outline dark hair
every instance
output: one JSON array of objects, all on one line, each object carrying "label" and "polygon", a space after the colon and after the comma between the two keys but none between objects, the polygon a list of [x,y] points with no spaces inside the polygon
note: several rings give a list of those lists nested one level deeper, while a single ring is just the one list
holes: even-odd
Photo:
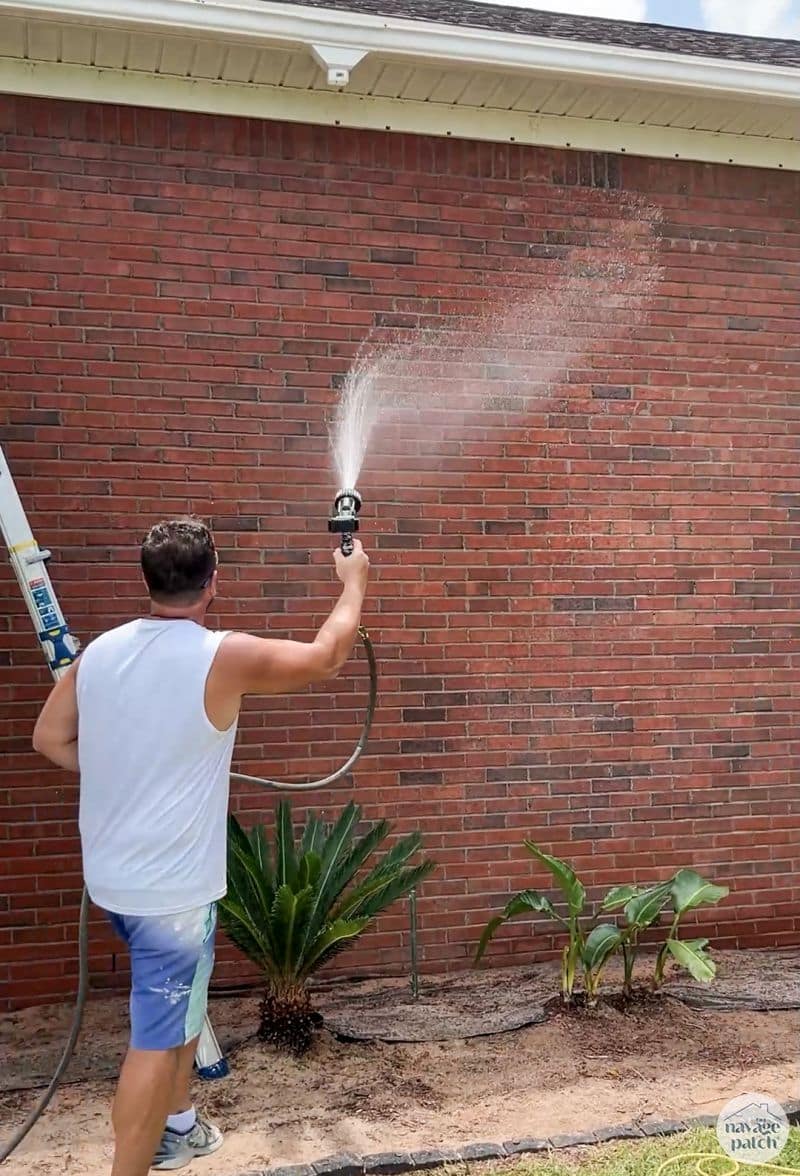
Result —
[{"label": "dark hair", "polygon": [[151,528],[143,540],[141,548],[141,566],[150,595],[155,599],[178,604],[189,603],[200,595],[210,582],[217,565],[216,549],[210,529],[199,520],[190,517],[159,522]]}]

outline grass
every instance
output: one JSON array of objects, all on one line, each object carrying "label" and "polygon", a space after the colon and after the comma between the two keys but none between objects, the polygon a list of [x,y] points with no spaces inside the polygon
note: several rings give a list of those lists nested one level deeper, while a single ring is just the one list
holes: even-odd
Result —
[{"label": "grass", "polygon": [[[733,1162],[721,1151],[714,1129],[696,1129],[682,1135],[642,1141],[631,1141],[526,1158],[513,1166],[514,1176],[655,1176],[665,1161],[675,1158],[664,1170],[664,1176],[697,1176],[703,1169],[708,1176],[733,1176]],[[800,1129],[793,1128],[785,1150],[773,1162],[781,1168],[797,1171],[800,1176]],[[769,1176],[769,1169],[742,1164],[740,1175]],[[688,1153],[702,1153],[716,1158],[707,1161],[698,1169],[698,1159],[676,1159]],[[510,1171],[506,1166],[487,1171],[487,1176]]]}]

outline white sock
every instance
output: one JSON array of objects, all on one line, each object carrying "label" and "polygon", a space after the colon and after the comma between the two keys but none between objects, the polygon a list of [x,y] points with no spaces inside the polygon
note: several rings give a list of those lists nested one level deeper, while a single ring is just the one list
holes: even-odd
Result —
[{"label": "white sock", "polygon": [[182,1134],[186,1134],[192,1130],[197,1120],[196,1108],[192,1107],[190,1109],[180,1113],[169,1116],[167,1120],[167,1127],[173,1131]]}]

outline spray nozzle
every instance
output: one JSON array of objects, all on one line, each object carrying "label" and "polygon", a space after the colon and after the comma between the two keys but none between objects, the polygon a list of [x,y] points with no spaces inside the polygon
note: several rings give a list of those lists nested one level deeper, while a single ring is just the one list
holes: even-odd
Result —
[{"label": "spray nozzle", "polygon": [[343,489],[337,493],[334,503],[334,512],[328,521],[328,532],[341,535],[341,550],[346,555],[351,554],[353,549],[353,533],[359,529],[358,514],[361,508],[362,500],[358,491],[354,489]]}]

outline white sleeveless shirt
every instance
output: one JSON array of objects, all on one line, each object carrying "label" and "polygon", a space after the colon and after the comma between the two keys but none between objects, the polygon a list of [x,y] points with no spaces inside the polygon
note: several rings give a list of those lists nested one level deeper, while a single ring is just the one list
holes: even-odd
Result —
[{"label": "white sleeveless shirt", "polygon": [[222,733],[213,726],[205,711],[204,695],[207,676],[225,633],[210,631],[190,620],[147,618],[127,623],[100,636],[80,656],[77,673],[78,747],[80,774],[80,824],[85,882],[95,904],[114,913],[144,916],[173,914],[216,901],[226,893],[226,830],[230,767],[237,722]]}]

